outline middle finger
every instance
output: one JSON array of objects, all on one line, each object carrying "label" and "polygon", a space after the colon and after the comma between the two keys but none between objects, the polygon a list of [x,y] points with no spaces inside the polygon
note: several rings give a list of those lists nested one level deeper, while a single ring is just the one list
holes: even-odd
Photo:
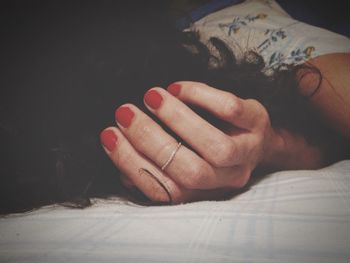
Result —
[{"label": "middle finger", "polygon": [[233,140],[228,135],[205,120],[196,113],[185,104],[170,94],[166,90],[159,88],[153,88],[144,95],[145,103],[149,110],[185,141],[208,162],[215,167],[231,167],[234,165],[239,163],[243,150],[242,144],[237,152],[238,144],[241,144],[239,140]]}]

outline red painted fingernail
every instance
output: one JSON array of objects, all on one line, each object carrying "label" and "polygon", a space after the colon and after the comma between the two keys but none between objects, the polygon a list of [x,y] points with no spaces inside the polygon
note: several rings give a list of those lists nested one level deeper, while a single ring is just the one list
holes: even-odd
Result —
[{"label": "red painted fingernail", "polygon": [[117,142],[117,137],[115,133],[111,130],[103,130],[100,135],[100,139],[103,145],[111,152],[114,150]]},{"label": "red painted fingernail", "polygon": [[169,85],[167,89],[169,93],[170,93],[174,96],[177,96],[180,92],[181,89],[181,85],[174,83],[170,85]]},{"label": "red painted fingernail", "polygon": [[121,124],[124,128],[128,128],[130,125],[135,114],[131,110],[129,107],[123,106],[121,107],[120,107],[116,110],[115,115],[116,121]]},{"label": "red painted fingernail", "polygon": [[144,99],[147,105],[148,105],[153,109],[158,109],[160,106],[163,100],[162,96],[155,90],[150,90],[145,94]]}]

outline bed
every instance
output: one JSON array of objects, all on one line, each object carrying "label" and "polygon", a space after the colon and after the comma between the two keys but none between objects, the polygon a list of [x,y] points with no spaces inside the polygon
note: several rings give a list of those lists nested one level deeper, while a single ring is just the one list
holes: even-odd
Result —
[{"label": "bed", "polygon": [[317,171],[286,171],[270,174],[252,186],[248,190],[225,201],[204,201],[174,206],[148,207],[136,205],[121,199],[107,200],[95,200],[92,207],[82,210],[71,209],[58,206],[49,206],[27,214],[6,216],[0,219],[0,262],[7,262],[183,262],[318,262],[350,262],[350,160],[345,160]]},{"label": "bed", "polygon": [[[158,206],[150,207],[142,206],[120,199],[107,200],[95,199],[92,206],[83,210],[66,208],[59,206],[50,206],[25,214],[0,217],[0,262],[26,262],[30,263],[47,262],[121,262],[129,263],[206,262],[210,263],[229,262],[256,262],[297,263],[350,262],[350,160],[345,160],[319,170],[286,171],[269,174],[253,185],[246,191],[225,201],[205,201],[173,206]],[[349,36],[349,22],[346,9],[331,3],[327,5],[345,13],[323,12],[318,16],[311,16],[307,11],[322,10],[311,4],[304,5],[304,1],[281,1],[280,2],[293,16],[310,23],[323,26]],[[322,14],[328,13],[338,17],[337,23],[328,23]]]}]

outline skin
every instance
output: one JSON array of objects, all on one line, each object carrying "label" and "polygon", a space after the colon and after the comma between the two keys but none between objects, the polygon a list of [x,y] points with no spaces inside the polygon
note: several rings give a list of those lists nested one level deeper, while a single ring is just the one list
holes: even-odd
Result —
[{"label": "skin", "polygon": [[[258,101],[250,99],[244,100],[230,93],[196,82],[182,81],[176,83],[182,87],[175,97],[164,89],[157,87],[150,89],[158,92],[163,99],[159,108],[154,109],[145,103],[149,111],[174,132],[192,148],[181,146],[173,159],[163,172],[160,167],[165,163],[177,145],[177,141],[145,113],[132,104],[122,105],[133,111],[134,116],[129,127],[125,128],[117,122],[117,127],[110,127],[106,130],[112,130],[118,138],[116,146],[111,152],[105,147],[105,151],[116,166],[124,174],[122,180],[127,187],[136,186],[150,199],[156,202],[165,202],[180,203],[206,199],[215,199],[232,190],[241,188],[247,184],[253,170],[259,167],[268,167],[275,170],[286,169],[315,169],[324,166],[321,152],[317,147],[309,145],[302,136],[295,135],[286,130],[277,130],[272,127],[267,111]],[[324,77],[319,91],[310,99],[310,103],[320,112],[320,116],[340,133],[350,138],[350,123],[346,116],[350,116],[350,98],[348,90],[350,63],[350,55],[340,54],[331,54],[314,59],[307,62],[319,68]],[[230,124],[229,129],[224,131],[218,129],[207,122],[190,109],[187,104],[197,105]],[[315,82],[315,75],[307,74],[300,80],[300,89],[303,94],[309,93]],[[139,172],[139,168],[145,168],[158,178],[170,193],[172,199],[154,178]]]},{"label": "skin", "polygon": [[[319,113],[322,119],[331,127],[347,138],[350,139],[350,78],[350,54],[336,53],[316,57],[305,64],[313,66],[319,69],[323,77],[320,88],[309,101],[316,109]],[[318,82],[318,78],[313,74],[308,74],[300,81],[300,87],[302,94],[309,94]]]}]

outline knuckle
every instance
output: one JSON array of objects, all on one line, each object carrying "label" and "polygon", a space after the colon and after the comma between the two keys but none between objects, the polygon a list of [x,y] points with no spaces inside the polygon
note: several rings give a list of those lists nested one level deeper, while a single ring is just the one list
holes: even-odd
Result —
[{"label": "knuckle", "polygon": [[121,168],[131,164],[133,161],[134,156],[133,156],[131,152],[127,151],[125,151],[119,150],[116,155],[114,159],[114,162],[117,167]]},{"label": "knuckle", "polygon": [[242,169],[241,173],[233,180],[232,181],[231,187],[235,189],[239,189],[245,187],[248,182],[251,175],[251,171],[250,170],[246,168],[247,169]]},{"label": "knuckle", "polygon": [[259,107],[260,105],[259,110],[260,114],[259,118],[262,124],[266,124],[265,125],[269,123],[269,115],[266,109],[263,105],[259,103]]},{"label": "knuckle", "polygon": [[224,118],[231,119],[234,117],[240,116],[242,113],[243,109],[242,104],[238,98],[237,100],[237,97],[230,93],[227,93],[223,102],[223,109],[222,114]]},{"label": "knuckle", "polygon": [[207,173],[206,165],[205,165],[202,163],[199,162],[194,164],[189,168],[188,174],[189,175],[184,178],[186,178],[182,183],[185,188],[189,189],[193,189],[200,188],[201,186],[205,181]]},{"label": "knuckle", "polygon": [[151,125],[150,125],[149,121],[143,120],[139,122],[133,131],[132,139],[133,143],[138,145],[143,147],[152,135]]},{"label": "knuckle", "polygon": [[257,120],[260,124],[261,126],[266,125],[268,125],[270,122],[269,115],[265,107],[258,101],[254,99],[247,99],[247,102],[254,106],[255,110],[255,115]]},{"label": "knuckle", "polygon": [[223,142],[217,143],[210,149],[211,155],[209,158],[211,160],[208,160],[213,166],[218,167],[223,167],[231,165],[235,157],[236,153],[235,147],[234,143],[230,140],[226,140]]},{"label": "knuckle", "polygon": [[195,84],[197,83],[191,83],[185,86],[186,87],[186,91],[188,94],[189,95],[194,98],[198,96],[198,94],[200,91],[199,89],[201,88],[197,85]]},{"label": "knuckle", "polygon": [[261,126],[264,130],[265,129],[269,126],[270,126],[270,120],[268,115],[266,114],[262,115],[260,118]]},{"label": "knuckle", "polygon": [[179,82],[182,83],[182,87],[186,90],[186,92],[190,97],[195,98],[203,92],[203,88],[208,87],[208,85],[204,83],[198,82],[187,81],[183,82]]},{"label": "knuckle", "polygon": [[187,115],[186,111],[184,107],[175,107],[170,114],[169,112],[167,118],[170,121],[175,121],[173,122],[177,123],[184,119],[184,115],[185,116]]},{"label": "knuckle", "polygon": [[262,145],[260,144],[264,141],[265,135],[265,130],[264,132],[258,133],[257,132],[253,138],[253,145],[257,146],[258,145]]}]

